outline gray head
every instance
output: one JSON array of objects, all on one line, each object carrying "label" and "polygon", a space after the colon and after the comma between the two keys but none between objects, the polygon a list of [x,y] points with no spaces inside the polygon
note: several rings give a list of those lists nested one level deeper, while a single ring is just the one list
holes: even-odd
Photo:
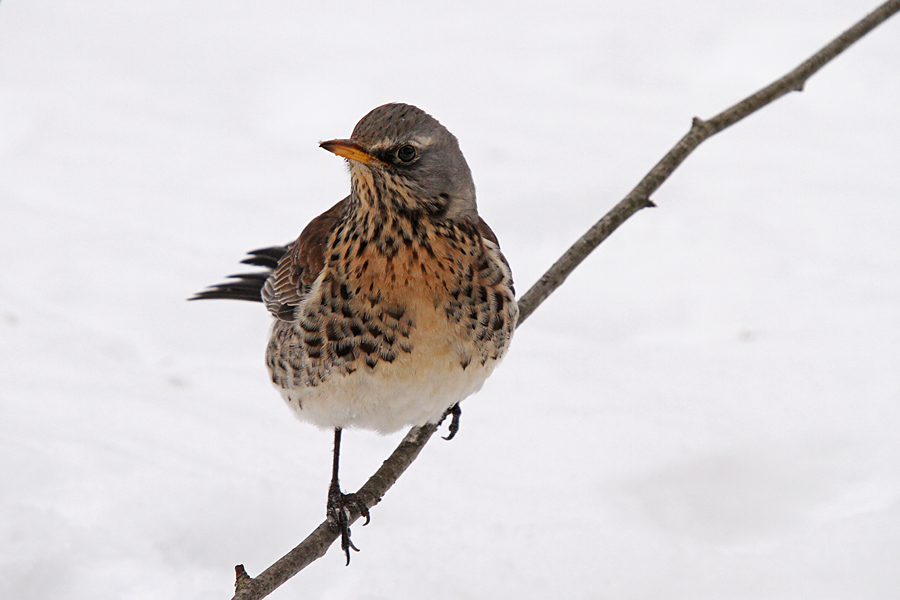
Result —
[{"label": "gray head", "polygon": [[455,137],[435,119],[417,107],[394,102],[375,108],[360,120],[354,129],[350,139],[322,142],[322,147],[349,160],[354,189],[366,186],[392,195],[406,207],[451,219],[472,218],[477,214],[474,185],[471,173]]}]

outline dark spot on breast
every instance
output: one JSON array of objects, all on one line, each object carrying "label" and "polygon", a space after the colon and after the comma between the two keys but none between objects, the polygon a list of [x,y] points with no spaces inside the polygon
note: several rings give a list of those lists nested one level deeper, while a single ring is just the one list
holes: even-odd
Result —
[{"label": "dark spot on breast", "polygon": [[334,351],[337,357],[341,358],[345,358],[353,352],[354,346],[352,343],[345,341],[334,345]]},{"label": "dark spot on breast", "polygon": [[303,331],[309,333],[316,333],[320,330],[318,324],[306,319],[301,318],[299,321],[300,326]]},{"label": "dark spot on breast", "polygon": [[420,217],[410,222],[411,235],[418,240],[424,239],[427,234],[426,233],[425,221]]},{"label": "dark spot on breast", "polygon": [[326,336],[328,340],[333,341],[337,341],[341,340],[345,337],[343,333],[335,321],[329,321],[326,326]]},{"label": "dark spot on breast", "polygon": [[394,305],[385,308],[384,312],[389,316],[398,321],[404,316],[406,310],[404,306]]},{"label": "dark spot on breast", "polygon": [[409,337],[413,324],[410,320],[406,319],[399,322],[397,329],[401,335],[401,336],[405,337]]},{"label": "dark spot on breast", "polygon": [[505,304],[505,298],[504,294],[498,291],[494,291],[494,298],[497,312],[501,312]]}]

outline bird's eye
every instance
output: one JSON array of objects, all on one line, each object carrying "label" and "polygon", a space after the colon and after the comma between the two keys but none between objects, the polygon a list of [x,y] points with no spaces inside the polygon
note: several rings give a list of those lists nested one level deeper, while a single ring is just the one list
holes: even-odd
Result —
[{"label": "bird's eye", "polygon": [[399,160],[404,163],[409,163],[416,159],[417,155],[417,152],[415,147],[409,144],[402,146],[397,150],[396,155]]}]

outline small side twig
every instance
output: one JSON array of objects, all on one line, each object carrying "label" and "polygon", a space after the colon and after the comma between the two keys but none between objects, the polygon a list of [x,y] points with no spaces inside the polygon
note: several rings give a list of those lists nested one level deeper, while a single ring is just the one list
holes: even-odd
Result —
[{"label": "small side twig", "polygon": [[238,592],[252,583],[252,579],[246,571],[243,563],[235,566],[235,591]]},{"label": "small side twig", "polygon": [[[791,91],[801,91],[809,78],[848,47],[900,10],[900,0],[889,0],[831,42],[791,72],[709,120],[694,118],[690,131],[651,169],[635,188],[567,250],[556,262],[518,301],[520,314],[517,326],[521,325],[534,311],[592,251],[626,220],[642,208],[655,206],[649,198],[699,144]],[[232,600],[256,600],[264,597],[315,560],[322,557],[340,533],[326,520],[295,548],[255,578],[249,577],[241,564],[236,569],[236,592]],[[374,506],[413,461],[438,427],[432,424],[412,429],[392,454],[356,494],[369,509]],[[351,516],[351,524],[360,516],[355,510]]]}]

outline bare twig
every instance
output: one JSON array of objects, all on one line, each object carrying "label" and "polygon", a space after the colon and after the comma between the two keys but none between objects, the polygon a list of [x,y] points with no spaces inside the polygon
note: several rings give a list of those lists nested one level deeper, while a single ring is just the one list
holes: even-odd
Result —
[{"label": "bare twig", "polygon": [[[650,171],[633,190],[568,249],[563,255],[519,300],[519,326],[549,296],[584,259],[622,223],[642,208],[655,206],[649,198],[700,143],[791,91],[801,91],[806,81],[821,68],[881,23],[900,10],[900,0],[889,0],[827,45],[791,72],[709,120],[694,117],[691,129]],[[236,567],[236,593],[233,600],[256,600],[265,596],[326,552],[339,535],[339,531],[325,520],[301,543],[257,577],[250,578],[241,564]],[[376,504],[412,462],[438,427],[431,424],[411,430],[392,454],[356,494],[369,509]],[[361,516],[355,510],[351,517],[351,524]]]},{"label": "bare twig", "polygon": [[[246,600],[263,598],[312,562],[323,556],[331,545],[340,535],[340,530],[327,520],[322,523],[296,547],[255,578],[249,578],[242,564],[236,567],[235,600],[241,599]],[[391,455],[356,493],[356,497],[370,509],[375,505],[415,459],[437,428],[437,424],[426,424],[425,426],[412,428]],[[354,508],[351,512],[350,523],[354,523],[361,515],[352,503]]]},{"label": "bare twig", "polygon": [[640,209],[655,206],[649,198],[699,144],[791,91],[802,91],[806,81],[821,68],[885,20],[900,10],[900,0],[890,0],[879,7],[786,75],[707,121],[694,117],[691,129],[645,176],[634,189],[567,250],[562,256],[519,300],[519,325],[523,322],[568,276],[588,255],[620,225]]}]

